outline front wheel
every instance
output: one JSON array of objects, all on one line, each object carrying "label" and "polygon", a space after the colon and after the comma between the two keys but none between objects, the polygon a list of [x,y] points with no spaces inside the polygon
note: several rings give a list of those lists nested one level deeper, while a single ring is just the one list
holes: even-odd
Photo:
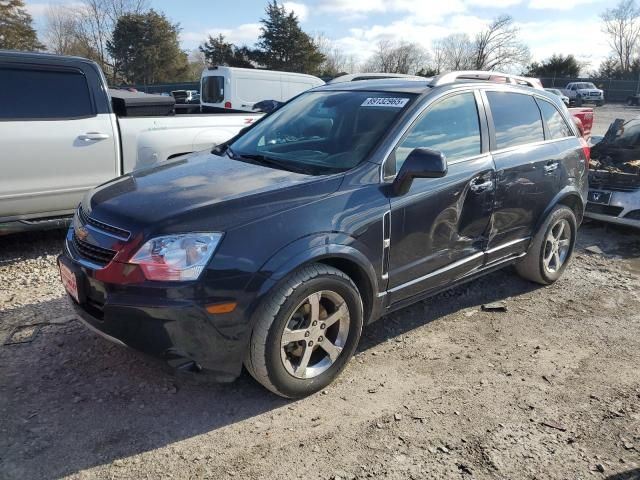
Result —
[{"label": "front wheel", "polygon": [[291,274],[270,298],[259,308],[257,321],[253,330],[245,365],[252,376],[265,387],[278,395],[289,398],[300,398],[316,392],[327,386],[341,373],[357,347],[363,324],[363,310],[361,298],[357,288],[349,277],[340,270],[321,264],[310,264]]},{"label": "front wheel", "polygon": [[557,281],[563,273],[572,256],[575,244],[577,228],[577,222],[574,212],[568,207],[564,205],[558,205],[551,212],[534,237],[527,253],[521,261],[516,264],[516,270],[520,276],[534,282],[547,285]]}]

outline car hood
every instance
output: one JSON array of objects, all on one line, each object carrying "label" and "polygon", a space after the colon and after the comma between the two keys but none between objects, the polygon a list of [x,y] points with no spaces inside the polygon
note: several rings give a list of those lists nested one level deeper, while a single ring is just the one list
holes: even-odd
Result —
[{"label": "car hood", "polygon": [[142,170],[117,178],[94,189],[83,199],[83,209],[92,219],[137,233],[143,230],[156,233],[166,232],[228,230],[256,219],[261,219],[312,201],[335,192],[344,175],[314,176],[266,167],[204,152],[169,161],[158,166]]}]

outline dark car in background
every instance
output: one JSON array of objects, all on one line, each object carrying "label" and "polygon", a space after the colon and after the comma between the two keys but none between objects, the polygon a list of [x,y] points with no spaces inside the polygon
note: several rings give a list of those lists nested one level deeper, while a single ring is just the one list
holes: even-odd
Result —
[{"label": "dark car in background", "polygon": [[59,262],[63,281],[79,316],[93,329],[112,340],[162,358],[179,367],[212,372],[221,381],[232,381],[244,366],[263,386],[284,397],[299,398],[324,388],[339,375],[356,349],[363,326],[390,312],[512,263],[520,275],[539,284],[551,284],[561,276],[571,257],[586,202],[588,149],[559,98],[538,89],[449,74],[424,81],[378,80],[331,84],[303,93],[213,151],[179,157],[165,165],[128,174],[93,189],[78,208]]}]

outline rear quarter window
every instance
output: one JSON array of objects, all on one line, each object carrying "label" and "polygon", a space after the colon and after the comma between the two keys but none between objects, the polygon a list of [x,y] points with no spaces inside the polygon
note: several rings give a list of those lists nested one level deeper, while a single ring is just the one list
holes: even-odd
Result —
[{"label": "rear quarter window", "polygon": [[505,92],[490,92],[487,95],[495,129],[496,150],[545,140],[540,111],[533,97],[525,94]]},{"label": "rear quarter window", "polygon": [[558,139],[573,136],[573,132],[572,131],[564,119],[555,106],[548,102],[543,100],[538,100],[541,112],[548,129],[550,139]]},{"label": "rear quarter window", "polygon": [[0,68],[0,118],[5,120],[14,119],[60,119],[86,117],[95,115],[87,80],[80,71],[68,70],[61,71],[18,68]]}]

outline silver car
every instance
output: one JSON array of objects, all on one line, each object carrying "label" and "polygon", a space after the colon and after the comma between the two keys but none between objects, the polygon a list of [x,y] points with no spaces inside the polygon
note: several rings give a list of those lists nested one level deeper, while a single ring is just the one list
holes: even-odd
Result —
[{"label": "silver car", "polygon": [[627,122],[621,119],[614,121],[603,138],[592,146],[589,179],[589,193],[585,216],[597,220],[640,228],[640,116]]},{"label": "silver car", "polygon": [[552,88],[545,88],[545,90],[556,95],[560,97],[563,102],[566,106],[569,106],[569,98],[558,89]]}]

